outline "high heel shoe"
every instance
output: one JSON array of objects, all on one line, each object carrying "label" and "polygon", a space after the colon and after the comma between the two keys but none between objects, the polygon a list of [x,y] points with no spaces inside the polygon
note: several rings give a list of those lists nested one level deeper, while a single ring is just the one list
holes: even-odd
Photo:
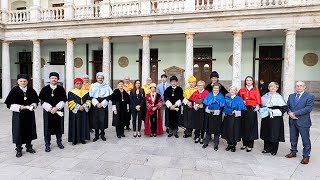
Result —
[{"label": "high heel shoe", "polygon": [[138,136],[140,139],[141,135],[141,134],[138,130]]},{"label": "high heel shoe", "polygon": [[203,144],[204,143],[203,139],[200,139],[200,144]]},{"label": "high heel shoe", "polygon": [[196,138],[195,141],[195,143],[199,143],[200,139],[198,138]]},{"label": "high heel shoe", "polygon": [[137,135],[136,130],[133,134],[133,138],[134,136],[136,139]]}]

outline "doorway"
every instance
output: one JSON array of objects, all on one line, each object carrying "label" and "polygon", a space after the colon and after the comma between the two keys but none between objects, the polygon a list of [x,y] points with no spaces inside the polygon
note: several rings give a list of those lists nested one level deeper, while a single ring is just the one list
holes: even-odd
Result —
[{"label": "doorway", "polygon": [[[158,49],[156,48],[152,49],[150,49],[150,77],[152,78],[152,82],[158,84],[158,63],[160,60],[158,58]],[[142,49],[139,49],[139,77],[141,81],[142,79]],[[147,82],[142,82],[142,84],[145,84]]]},{"label": "doorway", "polygon": [[[194,60],[193,65],[194,65],[193,69],[193,73],[196,78],[197,78],[197,81],[201,80],[205,81],[206,84],[210,82],[210,76],[212,68],[212,60],[213,62],[212,55],[212,47],[206,47],[202,48],[194,48]],[[188,78],[190,77],[185,77]]]}]

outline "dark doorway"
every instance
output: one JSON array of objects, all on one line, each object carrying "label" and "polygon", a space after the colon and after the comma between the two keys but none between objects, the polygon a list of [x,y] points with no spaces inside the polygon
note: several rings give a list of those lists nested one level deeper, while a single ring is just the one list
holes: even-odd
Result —
[{"label": "dark doorway", "polygon": [[51,66],[52,65],[65,65],[65,52],[63,51],[59,51],[57,52],[51,52],[51,61],[49,62]]},{"label": "dark doorway", "polygon": [[[159,63],[158,54],[158,49],[150,49],[150,77],[151,77],[153,82],[157,84],[158,82],[158,61]],[[142,79],[142,49],[139,49],[139,77],[141,81]],[[142,82],[142,84],[145,84],[147,82]]]},{"label": "dark doorway", "polygon": [[32,56],[31,52],[19,52],[19,62],[16,64],[19,64],[19,68],[20,74],[28,74],[30,78],[29,85],[32,86]]},{"label": "dark doorway", "polygon": [[276,82],[279,84],[279,88],[278,92],[281,93],[282,77],[282,71],[283,51],[283,46],[260,46],[259,49],[259,59],[258,57],[259,63],[259,80],[262,78],[267,85],[271,82]]},{"label": "dark doorway", "polygon": [[[194,75],[197,79],[197,81],[202,80],[209,84],[210,80],[210,75],[212,68],[212,47],[205,47],[203,48],[194,48],[194,60],[193,65],[194,63],[193,72]],[[185,77],[188,78],[190,77]]]},{"label": "dark doorway", "polygon": [[93,53],[93,62],[92,60],[93,65],[92,72],[93,70],[92,74],[93,72],[93,77],[95,77],[95,76],[98,72],[102,72],[102,67],[103,51],[101,50],[94,50]]}]

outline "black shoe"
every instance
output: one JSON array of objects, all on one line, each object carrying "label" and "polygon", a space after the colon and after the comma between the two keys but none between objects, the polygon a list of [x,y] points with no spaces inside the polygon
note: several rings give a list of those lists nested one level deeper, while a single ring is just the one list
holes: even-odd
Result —
[{"label": "black shoe", "polygon": [[50,152],[51,151],[50,146],[46,146],[45,148],[45,152]]},{"label": "black shoe", "polygon": [[169,133],[169,129],[167,127],[166,132],[167,133]]},{"label": "black shoe", "polygon": [[174,135],[172,134],[168,134],[168,137],[172,137]]},{"label": "black shoe", "polygon": [[200,144],[203,144],[204,143],[202,138],[201,140],[200,138]]},{"label": "black shoe", "polygon": [[74,142],[73,141],[72,145],[76,145],[78,143]]},{"label": "black shoe", "polygon": [[235,152],[236,151],[236,147],[234,145],[231,149],[231,152]]},{"label": "black shoe", "polygon": [[175,138],[179,138],[179,136],[177,134],[173,136],[175,136]]},{"label": "black shoe", "polygon": [[57,144],[60,149],[64,149],[64,147],[62,143],[58,143],[60,144]]},{"label": "black shoe", "polygon": [[100,137],[96,136],[95,137],[93,140],[93,142],[96,142],[99,138]]},{"label": "black shoe", "polygon": [[239,149],[242,150],[248,149],[247,148],[247,146],[243,146]]},{"label": "black shoe", "polygon": [[129,127],[125,128],[129,131],[132,129]]},{"label": "black shoe", "polygon": [[101,136],[102,141],[106,141],[106,137],[105,136]]},{"label": "black shoe", "polygon": [[272,152],[271,154],[272,156],[276,156],[277,153],[276,152]]},{"label": "black shoe", "polygon": [[246,152],[251,152],[252,150],[252,148],[247,147]]},{"label": "black shoe", "polygon": [[17,151],[16,156],[17,157],[19,158],[22,157],[22,151]]},{"label": "black shoe", "polygon": [[125,137],[124,133],[123,135],[122,133],[121,137]]},{"label": "black shoe", "polygon": [[32,154],[36,153],[36,152],[33,148],[29,148],[25,151],[28,152]]},{"label": "black shoe", "polygon": [[184,135],[183,138],[187,138],[192,136],[191,135]]},{"label": "black shoe", "polygon": [[196,140],[195,138],[195,143],[199,143],[200,139],[198,137]]},{"label": "black shoe", "polygon": [[228,151],[232,149],[232,146],[228,145],[226,149],[226,151]]},{"label": "black shoe", "polygon": [[83,144],[86,144],[86,141],[84,140],[79,141]]},{"label": "black shoe", "polygon": [[139,131],[138,133],[138,137],[140,138],[141,137],[141,133]]},{"label": "black shoe", "polygon": [[150,134],[150,137],[153,137],[153,134]]},{"label": "black shoe", "polygon": [[153,134],[154,137],[157,137],[157,134]]},{"label": "black shoe", "polygon": [[117,136],[117,138],[121,139],[121,136]]},{"label": "black shoe", "polygon": [[265,150],[262,151],[263,154],[270,153],[269,151]]},{"label": "black shoe", "polygon": [[204,147],[204,149],[208,147],[208,144],[204,144],[202,147],[203,149]]},{"label": "black shoe", "polygon": [[217,151],[218,151],[218,145],[214,145],[214,150]]}]

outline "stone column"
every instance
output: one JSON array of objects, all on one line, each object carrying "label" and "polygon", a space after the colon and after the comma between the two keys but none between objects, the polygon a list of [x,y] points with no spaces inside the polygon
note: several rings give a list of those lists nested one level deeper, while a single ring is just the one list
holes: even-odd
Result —
[{"label": "stone column", "polygon": [[2,22],[7,23],[8,19],[8,12],[9,4],[9,0],[1,0],[1,4],[2,18]]},{"label": "stone column", "polygon": [[186,34],[186,50],[185,67],[185,87],[188,87],[188,83],[187,79],[191,76],[193,75],[193,61],[194,55],[193,51],[194,47],[193,48],[194,37],[195,33],[189,32],[184,34]]},{"label": "stone column", "polygon": [[285,52],[285,56],[283,64],[283,90],[282,90],[285,100],[287,100],[289,95],[295,91],[295,67],[296,47],[296,33],[297,29],[290,29],[286,30],[286,35]]},{"label": "stone column", "polygon": [[39,19],[40,21],[40,15],[41,1],[39,0],[33,0],[33,5],[34,6],[30,7],[30,20],[34,22],[38,21]]},{"label": "stone column", "polygon": [[5,99],[9,93],[11,89],[11,77],[10,60],[10,56],[9,45],[10,43],[6,41],[2,42],[2,99]]},{"label": "stone column", "polygon": [[41,93],[40,92],[42,85],[41,67],[41,53],[40,44],[40,40],[33,40],[33,56],[32,73],[33,83],[33,87],[37,93]]},{"label": "stone column", "polygon": [[148,77],[150,77],[150,40],[151,36],[149,35],[142,35],[143,39],[143,43],[142,56],[142,84],[145,84]]},{"label": "stone column", "polygon": [[234,38],[233,50],[233,54],[232,75],[232,85],[237,87],[238,89],[241,88],[241,70],[242,46],[242,31],[235,31],[233,32]]},{"label": "stone column", "polygon": [[104,1],[100,2],[100,12],[101,12],[100,16],[103,18],[107,18],[111,16],[111,7],[110,0],[102,0]]},{"label": "stone column", "polygon": [[[111,54],[111,45],[110,40],[111,42],[111,37],[105,36],[107,37],[102,37],[103,41],[103,52],[102,69],[103,73],[105,76],[104,81],[109,85],[111,85],[112,82],[110,82],[111,78],[110,70]],[[95,78],[95,75],[94,76]]]},{"label": "stone column", "polygon": [[69,38],[67,39],[66,40],[67,47],[66,60],[66,77],[65,75],[66,83],[66,90],[67,92],[73,89],[74,87],[73,81],[74,79],[74,43],[75,39]]},{"label": "stone column", "polygon": [[64,19],[68,20],[72,20],[74,17],[74,0],[64,0]]}]

